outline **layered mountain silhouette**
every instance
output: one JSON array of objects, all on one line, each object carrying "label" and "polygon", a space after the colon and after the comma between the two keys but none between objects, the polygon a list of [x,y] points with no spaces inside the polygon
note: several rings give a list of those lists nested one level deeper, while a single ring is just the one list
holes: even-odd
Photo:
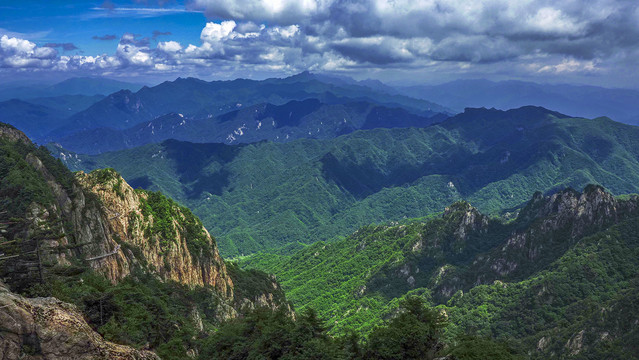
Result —
[{"label": "layered mountain silhouette", "polygon": [[189,206],[218,237],[222,254],[239,255],[299,242],[309,243],[346,235],[361,226],[376,222],[423,216],[439,211],[456,200],[466,199],[487,214],[502,214],[522,206],[535,191],[552,192],[567,187],[581,188],[590,183],[601,184],[615,194],[639,192],[639,128],[602,118],[592,119],[574,118],[539,107],[523,107],[507,111],[492,109],[472,109],[429,127],[362,130],[330,139],[301,139],[285,143],[261,142],[237,145],[192,143],[173,140],[95,156],[80,155],[57,147],[51,147],[71,168],[89,170],[102,167],[114,167],[134,186],[162,191]]}]

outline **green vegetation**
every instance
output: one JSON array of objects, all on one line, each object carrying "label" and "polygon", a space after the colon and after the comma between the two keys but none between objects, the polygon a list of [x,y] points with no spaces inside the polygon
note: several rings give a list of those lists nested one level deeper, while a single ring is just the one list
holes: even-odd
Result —
[{"label": "green vegetation", "polygon": [[[151,349],[163,359],[170,360],[184,359],[188,353],[198,353],[207,348],[210,336],[218,331],[221,321],[233,314],[234,310],[228,308],[228,301],[222,298],[212,287],[190,287],[171,281],[162,281],[154,274],[141,267],[135,268],[132,274],[114,285],[103,276],[94,272],[84,264],[78,263],[70,266],[57,266],[51,270],[46,282],[34,284],[24,292],[27,296],[52,296],[77,306],[84,315],[88,323],[107,340],[141,349]],[[257,270],[244,271],[230,264],[230,275],[234,284],[235,300],[234,307],[241,316],[248,310],[243,307],[245,299],[253,299],[258,295],[265,293],[272,295],[274,304],[281,304],[286,302],[283,292],[277,288],[265,285],[271,283],[271,278]],[[274,314],[272,309],[259,308],[262,313]],[[123,243],[123,246],[136,250],[133,246]],[[281,311],[283,317],[291,314]]]},{"label": "green vegetation", "polygon": [[96,169],[90,172],[91,180],[97,185],[106,186],[110,184],[111,190],[115,192],[122,200],[125,196],[122,189],[123,180],[118,172],[112,168],[105,168],[103,169]]},{"label": "green vegetation", "polygon": [[[306,140],[283,144],[262,143],[240,146],[170,142],[125,153],[106,154],[98,161],[121,160],[142,150],[150,157],[149,184],[182,195],[181,200],[208,209],[209,221],[229,226],[224,242],[241,254],[242,247],[261,251],[228,264],[237,303],[224,305],[211,288],[189,288],[161,280],[139,268],[115,286],[83,265],[49,267],[46,278],[32,279],[27,287],[10,263],[3,263],[2,275],[32,295],[53,296],[78,305],[94,328],[110,340],[142,348],[149,347],[166,359],[182,359],[189,353],[203,358],[344,359],[399,359],[422,358],[477,359],[618,358],[637,359],[639,305],[639,197],[630,195],[611,196],[598,185],[586,186],[583,194],[567,188],[548,198],[533,189],[553,192],[568,185],[594,181],[619,194],[636,192],[639,163],[638,130],[606,120],[560,119],[559,114],[529,110],[512,113],[474,109],[440,126],[424,129],[374,130],[322,142]],[[40,238],[56,239],[65,220],[52,212],[42,232],[31,232],[29,241],[21,242],[27,210],[34,204],[52,204],[56,199],[46,179],[51,176],[66,189],[73,189],[73,177],[61,164],[33,146],[1,140],[2,217],[16,243],[6,248],[12,251],[34,251]],[[160,241],[171,241],[182,227],[191,253],[202,254],[207,239],[198,218],[158,192],[138,190],[143,199],[142,216],[154,221],[146,231]],[[235,311],[246,311],[244,299],[257,299],[267,292],[284,301],[278,285],[262,271],[274,274],[297,309],[297,319],[260,308],[219,325],[219,319]],[[116,171],[104,170],[93,175],[117,192]],[[378,222],[385,225],[367,225],[343,238],[351,226]],[[471,203],[490,214],[509,213],[504,219],[482,215]],[[124,243],[123,248],[142,258],[140,250]],[[412,213],[421,218],[403,219]],[[471,201],[453,201],[465,196]]]},{"label": "green vegetation", "polygon": [[140,198],[142,210],[145,222],[149,223],[149,217],[153,217],[152,226],[146,228],[145,230],[147,237],[158,236],[161,240],[161,246],[165,248],[169,241],[174,241],[177,237],[178,228],[176,222],[178,222],[183,231],[182,235],[185,239],[190,252],[195,256],[212,256],[211,249],[205,231],[201,222],[189,209],[176,203],[159,192],[148,191],[137,189],[138,194],[141,194]]},{"label": "green vegetation", "polygon": [[[298,309],[315,308],[320,316],[330,320],[329,334],[344,336],[353,331],[359,334],[374,333],[376,326],[393,314],[393,309],[408,296],[420,295],[428,305],[447,313],[448,322],[443,336],[449,343],[469,335],[475,339],[455,348],[458,355],[476,353],[485,338],[518,342],[516,347],[531,351],[534,358],[547,358],[551,353],[564,354],[567,343],[583,330],[582,350],[576,351],[584,358],[597,358],[596,354],[636,354],[635,343],[629,339],[639,331],[631,325],[639,315],[639,308],[628,303],[639,294],[639,281],[634,270],[639,266],[639,219],[636,212],[638,201],[636,197],[621,199],[608,198],[600,192],[601,188],[588,186],[583,195],[591,205],[598,203],[600,207],[591,207],[592,217],[585,223],[570,212],[559,214],[557,204],[580,199],[582,195],[571,190],[564,191],[554,200],[535,197],[516,219],[506,223],[486,218],[462,202],[454,204],[438,218],[387,226],[370,226],[362,228],[347,238],[329,243],[318,242],[291,254],[260,253],[241,259],[241,266],[261,269],[276,275],[288,297]],[[619,214],[606,213],[606,202],[613,202]],[[526,234],[526,241],[519,244],[511,239],[523,239],[512,234]],[[501,264],[514,264],[507,272]],[[535,350],[543,337],[541,350]],[[610,219],[622,222],[614,226]]]},{"label": "green vegetation", "polygon": [[[259,296],[268,297],[265,304],[288,308],[284,294],[271,277],[257,270],[244,271],[231,264],[230,279],[220,279],[234,284],[233,293],[219,294],[214,287],[189,287],[170,281],[162,281],[158,274],[149,271],[147,259],[140,248],[110,233],[129,261],[131,274],[114,284],[93,270],[81,246],[108,245],[99,242],[109,240],[98,236],[86,237],[89,242],[80,242],[81,235],[74,230],[82,231],[91,226],[109,226],[99,220],[102,208],[97,195],[79,183],[71,172],[45,149],[35,147],[17,130],[0,124],[0,176],[0,278],[15,292],[28,296],[54,297],[77,306],[92,327],[110,341],[155,351],[164,359],[184,359],[202,347],[204,337],[215,331],[222,320],[243,313]],[[204,261],[219,261],[210,258],[212,249],[201,222],[187,209],[158,193],[140,190],[143,205],[142,216],[153,219],[149,231],[153,237],[172,242],[180,229],[190,252]],[[124,198],[125,184],[117,172],[111,168],[92,172],[88,177],[89,186],[114,192]],[[143,219],[133,212],[125,215],[132,221],[131,230]],[[65,261],[61,263],[56,255],[63,252]]]},{"label": "green vegetation", "polygon": [[427,360],[442,356],[450,355],[451,360],[491,359],[495,360],[518,359],[517,354],[506,345],[487,339],[479,339],[464,337],[453,342],[454,347],[444,343],[441,336],[445,321],[439,312],[425,306],[422,299],[418,297],[410,297],[400,303],[397,315],[383,325],[378,327],[364,340],[352,332],[345,336],[336,338],[328,336],[324,323],[311,308],[299,314],[295,321],[282,312],[273,312],[263,309],[258,309],[241,318],[232,320],[222,325],[219,331],[207,339],[199,358],[203,359],[323,359],[332,360],[336,359],[415,360]]},{"label": "green vegetation", "polygon": [[420,128],[359,131],[333,139],[321,140],[299,140],[284,144],[264,142],[245,145],[197,144],[173,141],[90,157],[80,157],[82,162],[73,162],[67,156],[67,164],[77,169],[112,166],[120,171],[130,184],[152,190],[159,190],[192,209],[216,237],[223,255],[235,257],[261,251],[269,251],[293,243],[311,244],[317,241],[330,241],[366,225],[421,217],[438,212],[457,200],[465,199],[486,214],[515,213],[535,192],[550,193],[570,186],[579,189],[590,183],[600,184],[614,194],[639,193],[639,129],[603,118],[593,120],[568,118],[541,108],[526,107],[508,111],[472,109],[435,126]]},{"label": "green vegetation", "polygon": [[41,174],[28,162],[27,155],[31,154],[32,159],[43,157],[47,157],[45,167],[50,168],[53,176],[60,175],[61,184],[66,188],[70,188],[72,180],[72,175],[60,161],[51,157],[45,148],[36,148],[32,145],[20,141],[12,142],[0,138],[0,199],[3,208],[10,212],[9,216],[22,217],[30,204],[34,202],[46,205],[53,203],[54,196]]},{"label": "green vegetation", "polygon": [[9,135],[0,137],[0,252],[4,258],[0,263],[0,277],[17,289],[25,289],[37,279],[30,275],[17,260],[17,256],[24,254],[25,261],[37,261],[36,251],[40,241],[60,237],[68,227],[68,223],[54,213],[41,220],[37,229],[31,228],[32,224],[27,218],[39,216],[48,206],[54,205],[57,196],[47,182],[51,178],[60,185],[59,191],[72,191],[73,175],[59,160],[52,157],[45,147],[36,147],[21,136],[12,137],[12,134],[21,134],[11,126],[0,124],[3,131],[7,131]]},{"label": "green vegetation", "polygon": [[[90,325],[109,341],[141,348],[151,348],[163,359],[183,359],[188,349],[199,349],[203,340],[197,336],[203,331],[213,332],[219,323],[217,311],[220,301],[214,290],[203,288],[190,289],[177,283],[160,281],[154,275],[138,272],[115,285],[100,275],[79,267],[68,269],[59,268],[57,273],[67,272],[64,276],[57,276],[45,286],[34,287],[32,295],[53,296],[63,301],[74,304],[82,311]],[[203,329],[198,329],[199,324],[193,317],[196,312],[200,317]]]}]

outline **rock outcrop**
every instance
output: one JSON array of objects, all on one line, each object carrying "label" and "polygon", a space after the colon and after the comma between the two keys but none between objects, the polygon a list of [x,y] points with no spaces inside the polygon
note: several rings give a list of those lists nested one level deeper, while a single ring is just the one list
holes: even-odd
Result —
[{"label": "rock outcrop", "polygon": [[73,305],[62,302],[54,298],[25,298],[9,291],[4,284],[0,284],[0,360],[12,360],[16,359],[33,360],[91,360],[95,359],[114,360],[159,360],[158,356],[149,351],[141,351],[125,346],[107,342],[87,324],[82,315]]},{"label": "rock outcrop", "polygon": [[[49,188],[53,199],[48,203],[33,202],[28,207],[21,229],[14,231],[13,238],[20,239],[21,247],[15,254],[37,252],[37,259],[29,258],[26,263],[38,263],[38,272],[46,272],[49,268],[70,265],[77,260],[99,272],[114,283],[129,275],[135,266],[143,266],[165,280],[171,280],[190,286],[211,286],[224,298],[233,299],[233,282],[226,272],[224,261],[220,256],[215,242],[198,219],[191,214],[189,210],[158,194],[152,194],[169,208],[161,211],[168,211],[164,219],[157,219],[149,202],[149,192],[135,191],[114,171],[109,169],[95,171],[91,174],[77,173],[69,186],[64,187],[35,154],[29,152],[24,160],[35,169]],[[18,271],[7,280],[9,285],[37,278],[41,275],[33,271]],[[9,128],[5,131],[11,141],[29,141],[17,135],[19,131]],[[16,268],[24,268],[21,256],[5,265]],[[163,227],[170,231],[158,232],[157,221],[164,221]],[[190,242],[198,242],[194,247]]]},{"label": "rock outcrop", "polygon": [[14,172],[16,181],[4,181],[0,186],[0,279],[14,292],[21,293],[48,283],[50,279],[70,273],[81,273],[88,269],[100,274],[115,285],[138,270],[151,274],[161,280],[176,282],[189,288],[206,287],[216,306],[213,317],[217,321],[238,316],[242,310],[257,307],[284,308],[293,313],[276,281],[262,273],[251,273],[236,269],[231,273],[218,251],[217,244],[198,219],[187,209],[158,193],[132,189],[113,169],[98,170],[88,174],[80,172],[73,174],[43,149],[35,147],[26,136],[14,128],[0,124],[0,141],[7,153],[1,158],[3,171]]},{"label": "rock outcrop", "polygon": [[[135,191],[113,170],[105,169],[86,174],[81,172],[76,174],[76,178],[81,187],[96,195],[102,206],[102,219],[100,223],[105,226],[116,254],[103,257],[87,257],[90,265],[114,282],[128,275],[135,262],[144,262],[149,270],[159,275],[166,280],[171,280],[191,286],[212,286],[224,297],[233,298],[233,282],[227,273],[225,264],[218,251],[217,246],[202,224],[186,209],[158,194],[150,194],[144,191]],[[165,214],[154,213],[149,201],[150,195],[160,199],[164,208],[158,211],[168,211],[170,216],[164,220],[157,217]],[[154,231],[160,221],[169,222],[164,224],[171,236]],[[195,230],[186,229],[188,222]],[[199,247],[189,242],[197,242]],[[103,254],[111,254],[107,251]]]},{"label": "rock outcrop", "polygon": [[[501,245],[487,252],[477,254],[464,274],[453,272],[438,279],[436,291],[444,298],[448,298],[458,290],[465,290],[480,284],[491,284],[495,281],[503,280],[508,281],[520,280],[545,267],[557,259],[579,239],[639,214],[639,196],[632,196],[622,200],[616,198],[599,185],[588,185],[582,193],[569,189],[563,190],[549,196],[544,196],[537,192],[512,224],[497,227],[488,234],[498,240]],[[478,227],[468,233],[481,231]]]}]

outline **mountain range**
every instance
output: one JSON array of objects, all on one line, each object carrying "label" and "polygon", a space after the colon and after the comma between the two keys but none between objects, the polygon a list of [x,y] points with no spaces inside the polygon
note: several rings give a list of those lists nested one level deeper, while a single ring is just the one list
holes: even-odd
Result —
[{"label": "mountain range", "polygon": [[282,105],[275,105],[268,103],[248,106],[217,116],[209,116],[202,118],[173,113],[168,114],[123,130],[102,127],[77,132],[56,141],[63,148],[74,152],[86,154],[99,154],[104,152],[120,150],[163,141],[169,139],[203,143],[212,142],[231,144],[256,142],[266,140],[277,142],[286,142],[301,138],[328,139],[360,129],[417,127],[424,127],[446,119],[447,115],[439,114],[428,117],[414,114],[402,108],[391,108],[364,101],[330,104],[312,98],[300,101],[294,100]]},{"label": "mountain range", "polygon": [[[12,125],[0,124],[0,326],[1,358],[93,357],[131,359],[289,358],[362,359],[437,358],[443,360],[490,359],[637,359],[639,281],[637,275],[639,250],[639,128],[622,122],[633,122],[633,91],[513,82],[462,81],[431,87],[394,88],[381,83],[320,74],[303,73],[284,79],[211,81],[186,78],[138,89],[95,79],[79,79],[51,87],[49,93],[1,102],[2,115],[36,136],[39,147]],[[110,86],[124,88],[107,94],[96,91]]]},{"label": "mountain range", "polygon": [[604,118],[592,119],[574,118],[539,107],[524,107],[507,111],[491,109],[469,109],[436,125],[419,128],[361,130],[331,139],[302,139],[286,143],[259,142],[250,144],[197,144],[172,140],[131,149],[91,156],[75,154],[58,147],[50,147],[71,169],[84,170],[105,167],[114,167],[135,187],[159,190],[190,207],[217,236],[222,254],[233,256],[300,243],[310,243],[347,235],[363,225],[423,216],[440,211],[455,200],[466,199],[488,215],[512,212],[524,204],[535,191],[550,193],[568,187],[581,188],[590,183],[600,184],[617,195],[639,191],[639,129]]},{"label": "mountain range", "polygon": [[140,89],[140,85],[102,78],[72,78],[52,85],[44,86],[37,84],[20,85],[16,84],[10,84],[0,87],[0,122],[8,123],[17,126],[31,138],[40,139],[59,127],[64,126],[68,118],[75,114],[88,108],[111,93],[124,89],[135,90]]},{"label": "mountain range", "polygon": [[431,116],[439,112],[447,112],[446,108],[430,102],[400,95],[390,95],[378,92],[364,86],[352,84],[342,84],[338,85],[317,80],[312,74],[304,73],[282,79],[276,78],[259,81],[240,79],[229,81],[216,81],[208,82],[193,78],[179,78],[174,81],[167,81],[152,87],[144,87],[135,93],[126,89],[112,94],[88,108],[71,116],[65,124],[51,133],[47,140],[55,140],[79,131],[104,127],[114,129],[125,129],[170,113],[182,114],[188,117],[203,118],[208,119],[237,109],[244,106],[266,103],[282,105],[293,100],[304,100],[313,97],[330,104],[357,101],[369,101],[383,106],[402,107],[418,115]]},{"label": "mountain range", "polygon": [[450,108],[457,112],[463,111],[464,107],[493,107],[504,110],[529,105],[534,105],[548,108],[577,117],[591,118],[605,116],[617,121],[630,124],[639,124],[639,91],[632,89],[613,89],[594,86],[561,84],[540,84],[531,82],[511,80],[507,81],[493,81],[482,79],[474,80],[458,80],[438,85],[421,85],[397,88],[402,94],[435,102]]}]

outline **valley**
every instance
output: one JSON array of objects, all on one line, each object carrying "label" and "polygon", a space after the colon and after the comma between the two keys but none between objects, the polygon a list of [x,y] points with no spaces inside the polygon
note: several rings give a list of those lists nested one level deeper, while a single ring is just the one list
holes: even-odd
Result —
[{"label": "valley", "polygon": [[[251,82],[201,82],[195,79],[179,79],[133,93],[127,89],[104,97],[77,95],[38,100],[5,102],[27,128],[48,116],[58,116],[43,139],[59,136],[58,140],[39,147],[12,125],[0,126],[2,225],[0,302],[21,309],[21,328],[2,332],[7,339],[7,354],[73,353],[78,348],[116,358],[208,359],[290,354],[293,358],[364,359],[442,357],[446,359],[522,359],[624,357],[637,352],[637,277],[639,201],[639,128],[602,117],[591,119],[575,117],[541,107],[528,106],[507,110],[468,108],[458,114],[430,111],[433,104],[379,91],[393,92],[374,83],[376,89],[305,73],[289,78]],[[161,88],[180,86],[208,97],[226,87],[247,91],[242,106],[219,107],[214,115],[190,92],[189,113],[149,111],[149,104],[165,102]],[[39,313],[55,313],[83,330],[67,336],[80,345],[66,349],[46,340],[46,330],[66,335],[67,327]],[[98,125],[96,110],[119,122]],[[256,86],[273,90],[268,99],[251,89]],[[288,93],[292,84],[315,93]],[[65,105],[80,112],[65,119]],[[55,302],[37,300],[54,296]]]},{"label": "valley", "polygon": [[639,360],[639,2],[623,0],[569,1],[528,0],[432,1],[388,0],[25,0],[0,3],[0,360]]},{"label": "valley", "polygon": [[229,256],[247,255],[259,251],[329,240],[348,235],[361,226],[424,216],[443,211],[446,206],[457,200],[465,199],[486,214],[501,215],[519,209],[537,191],[551,193],[567,187],[580,189],[591,183],[600,184],[615,194],[637,193],[639,170],[637,128],[604,118],[592,119],[574,118],[538,107],[524,107],[507,111],[472,109],[434,125],[421,128],[379,129],[360,131],[330,139],[307,139],[284,143],[259,142],[245,145],[199,144],[171,140],[156,144],[93,156],[77,155],[58,148],[52,149],[72,170],[91,170],[96,168],[113,167],[135,186],[162,192],[190,207],[218,237],[222,254]]}]

